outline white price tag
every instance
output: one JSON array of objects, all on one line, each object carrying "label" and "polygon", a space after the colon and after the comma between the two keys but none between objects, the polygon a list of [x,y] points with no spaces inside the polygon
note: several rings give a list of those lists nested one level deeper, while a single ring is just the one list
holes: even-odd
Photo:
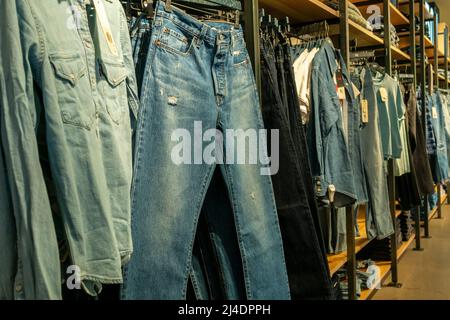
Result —
[{"label": "white price tag", "polygon": [[436,107],[432,107],[432,118],[434,119],[438,119],[438,115]]},{"label": "white price tag", "polygon": [[362,99],[361,102],[361,110],[362,122],[364,123],[368,123],[369,121],[368,105],[368,101],[366,99]]},{"label": "white price tag", "polygon": [[102,1],[104,0],[92,0],[94,4],[99,22],[103,33],[107,41],[109,49],[114,56],[118,56],[118,51],[114,39],[112,35],[111,26],[107,16],[106,10]]},{"label": "white price tag", "polygon": [[388,97],[387,90],[383,87],[382,87],[379,89],[382,101],[386,103],[388,101]]},{"label": "white price tag", "polygon": [[340,100],[345,100],[346,98],[345,87],[338,87],[338,95]]}]

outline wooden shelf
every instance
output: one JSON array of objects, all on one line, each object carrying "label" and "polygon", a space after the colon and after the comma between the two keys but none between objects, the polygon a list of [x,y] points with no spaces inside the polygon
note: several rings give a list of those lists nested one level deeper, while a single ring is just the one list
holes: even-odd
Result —
[{"label": "wooden shelf", "polygon": [[399,260],[403,255],[406,251],[411,243],[414,241],[415,237],[415,233],[413,233],[409,239],[405,242],[401,242],[403,243],[397,249],[397,260]]},{"label": "wooden shelf", "polygon": [[[438,65],[440,66],[444,66],[445,62],[444,56],[440,56],[438,60]],[[429,60],[433,61],[434,64],[434,57],[429,57]],[[447,60],[450,67],[450,57],[447,58]]]},{"label": "wooden shelf", "polygon": [[[409,12],[409,0],[400,0],[399,3],[399,7],[400,11],[406,14],[410,13]],[[424,7],[425,17],[426,21],[428,19],[433,19],[433,15],[427,10],[425,6]],[[420,4],[417,2],[416,1],[414,11],[416,16],[419,16],[420,14]]]},{"label": "wooden shelf", "polygon": [[281,18],[282,17],[289,16],[293,24],[298,23],[303,23],[314,22],[328,19],[339,18],[339,12],[335,10],[318,0],[304,0],[300,1],[296,0],[259,0],[260,7],[270,10],[270,14]]},{"label": "wooden shelf", "polygon": [[[341,267],[345,265],[347,261],[347,252],[345,251],[338,254],[332,254],[327,256],[331,275],[338,271]],[[360,237],[355,239],[355,254],[362,250],[365,246],[371,242],[367,237],[365,222],[365,218],[360,218],[362,219],[358,219],[358,225],[360,233]]]},{"label": "wooden shelf", "polygon": [[384,262],[375,262],[376,266],[380,267],[380,283],[376,284],[374,289],[366,289],[361,291],[361,294],[359,300],[368,300],[375,294],[378,289],[375,288],[379,286],[384,282],[388,275],[391,269],[391,264],[390,262],[386,262],[382,261]]},{"label": "wooden shelf", "polygon": [[[349,34],[351,40],[356,39],[358,47],[375,46],[384,46],[384,40],[362,26],[350,20],[349,21]],[[339,35],[339,25],[330,25],[330,35]]]},{"label": "wooden shelf", "polygon": [[[399,47],[402,49],[409,48],[410,46],[409,32],[400,32],[402,33],[398,33],[399,39],[400,37]],[[425,48],[428,49],[434,49],[433,43],[431,41],[427,36],[424,37],[425,41]],[[420,35],[417,35],[416,33],[416,46],[420,46]],[[433,55],[434,57],[434,52]]]},{"label": "wooden shelf", "polygon": [[392,55],[393,59],[400,60],[406,60],[410,61],[411,59],[410,55],[409,55],[398,48],[394,47],[392,47]]},{"label": "wooden shelf", "polygon": [[[409,19],[405,16],[403,12],[396,8],[393,4],[389,2],[390,12],[391,18],[391,22],[394,26],[407,25],[409,24]],[[372,15],[373,14],[367,11],[369,5],[365,4],[366,5],[359,6],[358,3],[363,2],[368,2],[365,0],[351,0],[351,2],[358,6],[362,14],[366,19]],[[371,4],[372,6],[375,5],[379,6],[381,10],[381,15],[383,15],[384,5],[382,1],[380,0],[380,3]]]},{"label": "wooden shelf", "polygon": [[[437,213],[438,206],[435,207],[437,208],[435,208],[430,212],[429,216],[429,220],[432,220]],[[445,194],[440,196],[441,205],[445,204],[445,203],[447,199],[447,194]]]}]

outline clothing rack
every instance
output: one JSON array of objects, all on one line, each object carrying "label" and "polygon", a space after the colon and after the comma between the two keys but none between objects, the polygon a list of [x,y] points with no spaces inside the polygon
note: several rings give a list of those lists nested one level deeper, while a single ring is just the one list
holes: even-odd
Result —
[{"label": "clothing rack", "polygon": [[[388,0],[370,1],[370,4],[378,4],[383,6],[384,24],[385,30],[389,30],[390,24],[403,27],[409,26],[409,32],[400,38],[404,48],[399,48],[392,46],[389,32],[384,32],[384,39],[361,27],[349,19],[348,8],[348,2],[352,2],[361,8],[367,7],[369,3],[357,0],[339,0],[339,12],[329,7],[319,0],[285,0],[281,1],[263,0],[243,0],[246,39],[254,68],[257,85],[261,91],[261,80],[259,46],[259,11],[260,7],[281,17],[289,16],[293,26],[311,23],[326,20],[330,25],[330,35],[334,36],[345,62],[350,66],[350,42],[356,42],[358,50],[384,50],[386,73],[392,74],[393,61],[409,65],[413,76],[413,86],[419,83],[424,93],[430,80],[427,76],[425,59],[421,58],[419,66],[416,57],[416,42],[419,41],[421,57],[430,52],[429,48],[433,47],[433,54],[435,58],[434,72],[436,76],[436,88],[448,89],[449,85],[448,76],[448,62],[449,58],[448,41],[444,41],[445,45],[442,65],[445,71],[445,80],[440,83],[437,75],[439,60],[437,44],[433,46],[426,37],[424,31],[425,21],[432,19],[437,26],[437,14],[431,15],[426,11],[425,0],[403,0],[396,6]],[[349,292],[349,299],[356,299],[356,254],[370,241],[355,238],[355,227],[356,223],[352,206],[346,208],[347,252],[337,257],[335,261],[329,261],[331,273],[335,272],[339,266],[347,265]],[[391,286],[400,287],[398,268],[398,262],[411,242],[415,239],[415,250],[422,251],[421,244],[420,215],[416,214],[415,236],[397,248],[394,234],[391,240],[393,246],[390,264],[379,265],[381,272],[380,282],[384,281],[390,273],[392,279]],[[388,163],[389,173],[389,186],[391,215],[394,222],[401,212],[396,210],[395,195],[395,181],[393,161]],[[425,237],[429,237],[429,219],[437,212],[441,218],[441,212],[440,185],[437,185],[439,199],[437,209],[427,213],[424,223]],[[366,290],[361,295],[361,299],[369,299],[377,290]],[[420,15],[420,34],[415,33],[416,19],[407,17],[412,17]],[[448,39],[448,26],[444,31],[445,39]],[[440,12],[435,4],[435,12]],[[425,196],[425,204],[429,200]],[[405,51],[409,46],[410,52]],[[435,38],[438,39],[436,29]]]}]

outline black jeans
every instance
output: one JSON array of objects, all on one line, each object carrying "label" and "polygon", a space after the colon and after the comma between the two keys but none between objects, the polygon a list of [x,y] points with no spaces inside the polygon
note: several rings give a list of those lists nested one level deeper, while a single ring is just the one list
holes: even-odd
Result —
[{"label": "black jeans", "polygon": [[278,58],[270,41],[262,39],[261,43],[262,97],[262,111],[266,129],[270,130],[275,129],[279,130],[279,160],[280,165],[278,173],[272,177],[280,224],[292,299],[331,299],[332,295],[329,271],[322,239],[318,227],[317,210],[306,148],[306,142],[298,108],[298,101],[296,97],[290,63],[290,59],[284,54],[287,47],[278,47]]}]

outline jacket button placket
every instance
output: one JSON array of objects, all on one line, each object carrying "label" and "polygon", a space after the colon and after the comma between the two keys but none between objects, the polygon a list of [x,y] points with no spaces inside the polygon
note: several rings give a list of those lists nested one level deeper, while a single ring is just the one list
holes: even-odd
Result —
[{"label": "jacket button placket", "polygon": [[95,108],[94,113],[96,118],[98,119],[99,109],[98,97],[99,97],[97,89],[97,65],[95,49],[90,31],[88,19],[88,15],[86,7],[84,4],[80,4],[81,9],[80,14],[81,19],[79,29],[79,33],[84,50],[86,58],[86,62],[88,71],[88,75],[94,101]]}]

